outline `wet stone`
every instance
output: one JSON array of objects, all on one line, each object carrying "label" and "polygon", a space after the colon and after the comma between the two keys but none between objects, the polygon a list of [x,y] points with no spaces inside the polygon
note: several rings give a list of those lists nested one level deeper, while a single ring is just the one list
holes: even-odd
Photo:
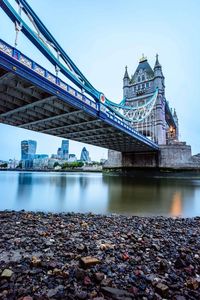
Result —
[{"label": "wet stone", "polygon": [[169,288],[168,286],[162,283],[158,283],[156,286],[156,290],[160,295],[164,297],[167,296]]},{"label": "wet stone", "polygon": [[87,268],[95,265],[100,263],[100,260],[94,257],[88,256],[87,257],[83,257],[80,259],[80,263],[83,267]]},{"label": "wet stone", "polygon": [[114,214],[105,216],[92,214],[66,213],[58,214],[47,213],[15,212],[0,212],[0,299],[5,300],[9,299],[26,300],[68,299],[72,300],[83,299],[110,300],[110,299],[121,300],[139,299],[146,300],[160,300],[164,299],[181,300],[190,300],[199,299],[200,291],[200,243],[199,239],[200,233],[200,218],[191,218],[183,219],[179,218],[122,216]]},{"label": "wet stone", "polygon": [[1,277],[9,278],[13,275],[13,271],[9,269],[4,269],[1,275]]}]

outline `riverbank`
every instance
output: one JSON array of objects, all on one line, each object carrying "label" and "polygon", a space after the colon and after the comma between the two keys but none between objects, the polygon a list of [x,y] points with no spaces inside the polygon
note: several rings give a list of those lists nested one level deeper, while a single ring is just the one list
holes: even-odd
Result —
[{"label": "riverbank", "polygon": [[104,215],[66,213],[66,214],[37,213],[4,211],[0,213],[0,299],[93,299],[97,300],[110,299],[174,299],[178,300],[191,299],[199,299],[200,291],[200,217],[184,219],[178,218],[120,216],[122,215]]}]

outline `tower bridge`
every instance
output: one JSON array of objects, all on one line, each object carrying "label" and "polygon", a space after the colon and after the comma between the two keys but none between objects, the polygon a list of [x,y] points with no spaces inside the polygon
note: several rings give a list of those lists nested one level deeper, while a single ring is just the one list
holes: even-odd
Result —
[{"label": "tower bridge", "polygon": [[[65,52],[41,21],[29,5],[26,0],[15,0],[19,7],[18,11],[12,6],[8,0],[1,0],[0,6],[15,25],[16,34],[15,47],[0,39],[0,122],[19,127],[65,138],[102,147],[109,149],[108,166],[166,166],[168,159],[179,164],[189,162],[191,155],[191,147],[178,142],[178,120],[176,112],[171,110],[165,96],[165,84],[161,66],[157,55],[154,68],[152,69],[146,58],[142,57],[134,74],[130,77],[126,66],[123,82],[123,100],[118,104],[108,99],[91,84]],[[19,50],[17,46],[19,34],[23,34],[33,43],[55,68],[55,75]],[[63,74],[67,81],[60,79],[59,73]]]}]

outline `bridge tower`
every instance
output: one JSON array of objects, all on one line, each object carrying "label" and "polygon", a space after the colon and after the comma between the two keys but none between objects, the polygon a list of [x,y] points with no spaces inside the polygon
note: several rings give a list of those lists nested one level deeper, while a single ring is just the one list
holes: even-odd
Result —
[{"label": "bridge tower", "polygon": [[153,70],[148,62],[147,58],[143,55],[139,62],[138,66],[135,71],[133,75],[129,77],[128,72],[126,67],[124,76],[123,81],[123,95],[126,100],[124,105],[129,106],[138,107],[142,105],[150,99],[158,88],[158,94],[156,102],[152,111],[150,115],[145,119],[141,122],[137,122],[133,124],[136,130],[142,134],[148,137],[160,145],[166,145],[169,141],[172,142],[172,140],[178,140],[178,128],[177,115],[172,115],[165,98],[165,79],[162,71],[162,67],[158,59],[158,55],[156,55],[156,59],[155,64]]}]

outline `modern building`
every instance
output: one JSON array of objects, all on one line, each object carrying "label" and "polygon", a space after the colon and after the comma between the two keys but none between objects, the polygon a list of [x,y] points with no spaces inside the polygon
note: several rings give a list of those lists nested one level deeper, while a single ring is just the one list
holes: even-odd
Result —
[{"label": "modern building", "polygon": [[61,147],[58,148],[57,153],[57,158],[59,159],[68,160],[69,158],[69,140],[62,140],[62,142]]},{"label": "modern building", "polygon": [[25,141],[21,141],[21,160],[32,159],[33,159],[34,155],[35,155],[37,146],[37,142],[33,140],[23,140]]},{"label": "modern building", "polygon": [[68,160],[69,156],[69,140],[62,140],[62,146],[61,144],[62,154],[62,159],[67,160]]},{"label": "modern building", "polygon": [[22,168],[27,169],[29,169],[33,167],[33,162],[34,156],[36,152],[37,144],[37,142],[33,140],[25,140],[21,142],[21,154]]},{"label": "modern building", "polygon": [[[175,109],[173,112],[169,107],[169,105],[165,97],[165,79],[163,74],[161,65],[158,59],[158,55],[156,55],[156,59],[155,64],[153,70],[148,62],[146,57],[143,56],[140,60],[138,65],[133,75],[129,76],[126,66],[123,81],[123,94],[125,101],[124,105],[130,107],[144,107],[142,113],[148,116],[138,122],[134,120],[133,124],[134,128],[142,134],[146,136],[160,145],[164,145],[173,143],[178,141],[179,129],[178,120],[177,115]],[[158,91],[158,93],[154,106],[152,110],[147,111],[149,108],[147,104],[152,98],[156,91]],[[128,118],[131,118],[133,114],[133,111],[129,111],[127,115]]]},{"label": "modern building", "polygon": [[91,160],[89,156],[89,151],[87,151],[87,150],[84,146],[81,152],[80,161],[85,162],[90,162]]},{"label": "modern building", "polygon": [[33,168],[36,169],[44,169],[48,167],[48,155],[46,154],[37,154],[34,156],[33,163]]},{"label": "modern building", "polygon": [[75,154],[69,154],[69,157],[68,162],[76,162],[77,160],[77,158]]},{"label": "modern building", "polygon": [[61,159],[62,157],[62,149],[59,147],[57,151],[57,158]]}]

